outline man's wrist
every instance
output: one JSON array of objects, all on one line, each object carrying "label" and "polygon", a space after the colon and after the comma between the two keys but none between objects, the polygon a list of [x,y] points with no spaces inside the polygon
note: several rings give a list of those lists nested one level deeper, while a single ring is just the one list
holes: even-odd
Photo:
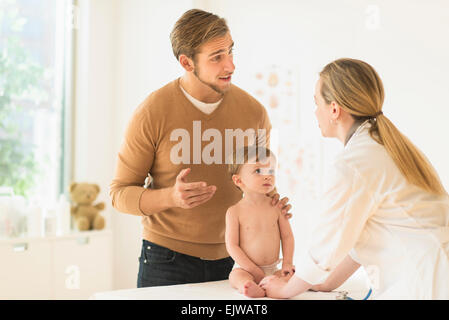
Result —
[{"label": "man's wrist", "polygon": [[168,187],[165,189],[166,199],[167,206],[170,208],[172,208],[176,206],[173,195],[174,191],[174,187],[172,186],[173,187]]},{"label": "man's wrist", "polygon": [[175,206],[172,194],[172,188],[170,187],[160,189],[145,189],[141,196],[139,200],[139,208],[142,213],[143,214],[148,216],[153,214],[158,213],[171,208],[175,207]]}]

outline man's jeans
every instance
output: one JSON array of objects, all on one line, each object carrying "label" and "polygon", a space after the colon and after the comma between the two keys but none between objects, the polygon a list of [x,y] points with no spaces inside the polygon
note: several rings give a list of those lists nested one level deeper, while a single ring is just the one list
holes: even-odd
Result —
[{"label": "man's jeans", "polygon": [[139,257],[139,268],[137,284],[137,288],[144,287],[159,286],[201,282],[210,281],[227,280],[234,264],[234,260],[230,257],[218,260],[206,260],[176,252],[143,239],[140,259]]}]

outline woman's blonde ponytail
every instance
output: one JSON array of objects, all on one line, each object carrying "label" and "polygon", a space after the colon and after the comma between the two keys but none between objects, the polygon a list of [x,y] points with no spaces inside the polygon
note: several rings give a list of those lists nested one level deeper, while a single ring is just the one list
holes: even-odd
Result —
[{"label": "woman's blonde ponytail", "polygon": [[434,168],[424,155],[407,137],[403,135],[383,113],[382,108],[384,93],[382,82],[376,71],[368,64],[360,60],[345,58],[330,63],[324,67],[320,74],[322,82],[321,93],[327,103],[336,102],[356,119],[362,120],[369,119],[372,124],[370,134],[374,140],[383,145],[397,166],[408,182],[432,193],[443,195],[447,194]]}]

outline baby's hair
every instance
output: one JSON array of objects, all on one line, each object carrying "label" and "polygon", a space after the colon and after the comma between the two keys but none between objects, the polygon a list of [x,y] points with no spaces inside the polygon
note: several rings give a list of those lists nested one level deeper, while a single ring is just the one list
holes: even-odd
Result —
[{"label": "baby's hair", "polygon": [[[262,163],[269,160],[271,157],[275,158],[273,152],[268,148],[255,145],[245,146],[240,148],[236,150],[236,152],[232,154],[232,162],[228,166],[228,171],[231,177],[235,174],[239,173],[243,165],[250,162],[252,163],[261,162]],[[253,162],[251,160],[256,160]]]}]

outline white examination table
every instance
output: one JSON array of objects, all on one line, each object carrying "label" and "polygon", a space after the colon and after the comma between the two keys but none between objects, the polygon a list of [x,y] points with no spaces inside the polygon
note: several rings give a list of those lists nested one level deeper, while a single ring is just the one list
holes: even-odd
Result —
[{"label": "white examination table", "polygon": [[[101,292],[92,295],[90,299],[99,300],[250,300],[255,300],[247,297],[239,293],[236,289],[232,288],[228,280],[210,282],[167,286],[129,289]],[[350,278],[341,286],[333,292],[313,292],[309,291],[291,298],[295,300],[331,300],[340,299],[345,295],[341,292],[347,292],[350,297],[354,299],[363,299],[366,295],[369,289],[366,284],[365,275],[357,271],[354,275]],[[256,300],[270,299],[271,298],[260,298]]]}]

